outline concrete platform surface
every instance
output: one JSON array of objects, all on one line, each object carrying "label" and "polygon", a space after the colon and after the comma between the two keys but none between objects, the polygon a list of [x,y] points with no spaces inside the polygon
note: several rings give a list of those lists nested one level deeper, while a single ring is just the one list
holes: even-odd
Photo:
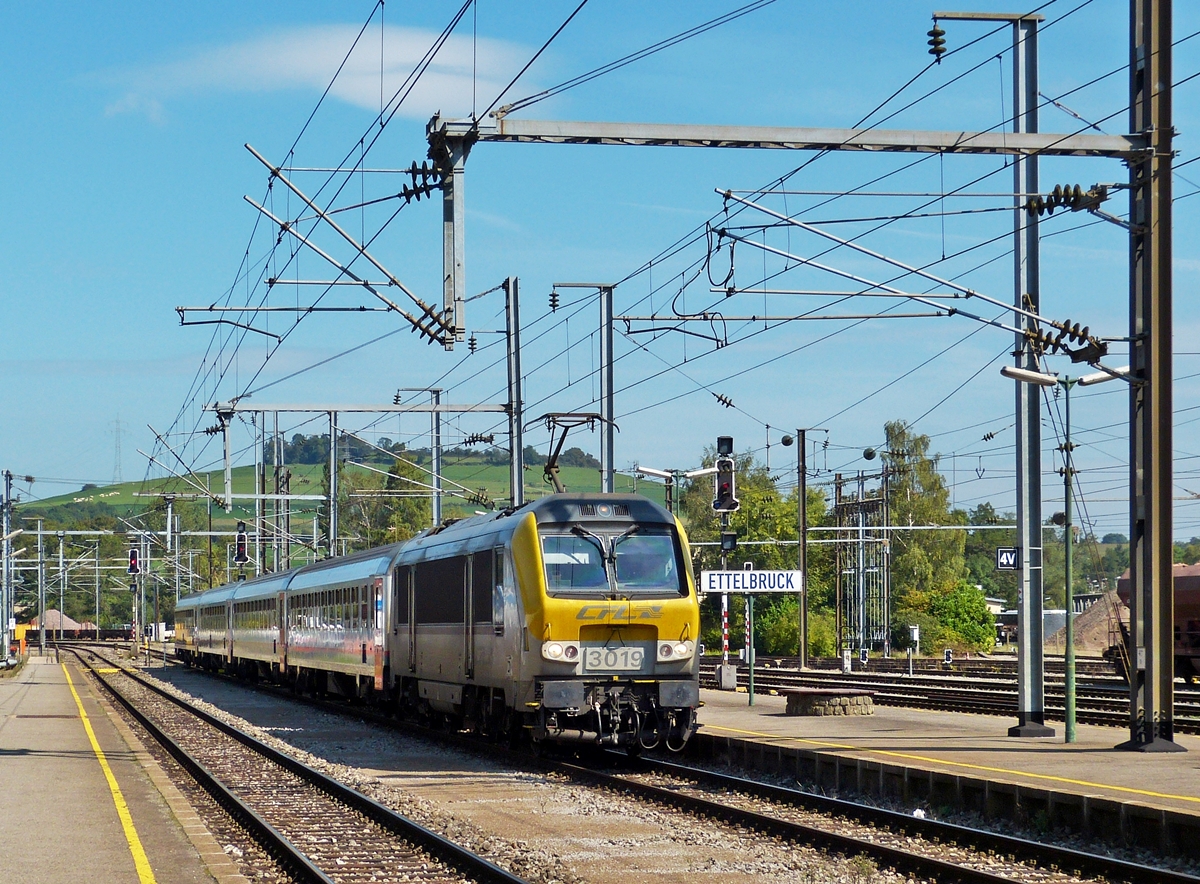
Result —
[{"label": "concrete platform surface", "polygon": [[[126,724],[110,716],[107,705],[98,699],[69,654],[64,655],[73,685],[129,813],[123,824],[107,777],[89,738],[63,668],[52,656],[32,658],[17,675],[0,680],[0,794],[5,795],[5,812],[0,815],[0,859],[6,884],[73,884],[80,881],[192,884],[214,880],[176,815],[186,816],[186,804],[176,792],[170,807],[143,764],[144,760],[162,778],[161,770],[121,734]],[[139,873],[130,841],[140,844],[146,860]],[[130,825],[137,838],[126,836]],[[185,820],[194,828],[198,819]]]},{"label": "concrete platform surface", "polygon": [[1043,790],[1108,799],[1200,816],[1200,737],[1181,735],[1175,740],[1189,751],[1181,753],[1137,753],[1113,748],[1129,736],[1124,729],[1078,725],[1076,744],[1064,744],[1062,722],[1048,722],[1057,734],[1054,738],[1021,739],[1006,736],[1015,718],[930,711],[876,705],[873,716],[796,717],[784,715],[786,703],[782,696],[756,695],[754,707],[748,705],[748,694],[704,689],[701,694],[704,705],[699,714],[703,735],[753,741],[834,755]]}]

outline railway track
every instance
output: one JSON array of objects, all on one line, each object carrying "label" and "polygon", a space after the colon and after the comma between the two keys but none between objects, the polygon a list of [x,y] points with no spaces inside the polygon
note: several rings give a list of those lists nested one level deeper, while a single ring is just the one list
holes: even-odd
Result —
[{"label": "railway track", "polygon": [[600,769],[551,758],[533,758],[463,736],[430,731],[374,712],[333,702],[305,700],[323,710],[408,731],[466,751],[500,759],[503,764],[560,774],[579,784],[636,797],[640,801],[706,820],[717,820],[737,829],[849,856],[867,857],[874,864],[911,876],[935,880],[993,884],[1000,881],[1066,881],[1076,877],[1150,884],[1200,884],[1200,878],[1060,847],[877,808],[667,762],[644,759],[616,761],[617,767]]},{"label": "railway track", "polygon": [[[631,775],[609,775],[604,782],[610,787],[631,788],[652,800],[683,805],[705,815],[725,819],[736,824],[794,833],[787,837],[802,839],[809,831],[829,832],[831,820],[837,820],[839,838],[848,838],[883,863],[904,871],[906,858],[928,864],[920,874],[932,874],[937,880],[952,879],[971,881],[1020,880],[1055,872],[1082,879],[1093,878],[1137,884],[1197,884],[1199,877],[982,830],[912,816],[887,809],[836,799],[661,760],[639,759],[633,765],[637,772]],[[581,771],[581,777],[598,777],[595,771]]]},{"label": "railway track", "polygon": [[432,882],[480,882],[484,884],[525,884],[524,880],[318,771],[278,751],[237,728],[189,705],[149,680],[90,651],[71,649],[80,661],[118,703],[132,715],[296,882],[319,884],[395,881]]},{"label": "railway track", "polygon": [[[981,677],[1016,678],[1017,669],[1015,657],[956,657],[950,665],[949,671],[957,674]],[[1116,682],[1125,683],[1113,662],[1103,657],[1076,656],[1076,669],[1078,677],[1099,678],[1110,678]],[[905,656],[884,658],[872,657],[868,665],[872,672],[907,673],[909,664]],[[920,657],[913,660],[914,674],[946,674],[948,669],[941,659],[933,657]],[[809,669],[821,671],[841,671],[842,663],[841,658],[824,657],[808,659]],[[1065,669],[1062,657],[1048,656],[1044,660],[1044,668],[1047,678],[1062,678]],[[796,668],[796,657],[758,655],[758,663],[785,668]]]},{"label": "railway track", "polygon": [[[881,705],[982,714],[1015,715],[1017,706],[1015,679],[996,676],[914,674],[911,678],[906,674],[870,672],[800,671],[758,666],[755,670],[755,688],[762,691],[804,687],[857,689],[874,691],[874,702]],[[1077,682],[1077,722],[1122,728],[1128,725],[1128,691],[1123,682],[1114,679],[1088,680]],[[1175,731],[1181,733],[1200,734],[1200,691],[1177,688],[1175,694]],[[1065,707],[1062,681],[1046,681],[1045,707],[1050,716],[1061,718]],[[716,688],[716,663],[703,663],[700,683],[705,687]],[[739,666],[739,686],[748,686],[748,671]]]}]

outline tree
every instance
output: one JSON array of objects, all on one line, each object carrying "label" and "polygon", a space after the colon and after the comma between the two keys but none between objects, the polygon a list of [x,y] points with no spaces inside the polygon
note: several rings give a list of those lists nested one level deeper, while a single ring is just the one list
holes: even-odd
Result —
[{"label": "tree", "polygon": [[402,460],[396,460],[389,472],[385,487],[389,491],[408,492],[409,496],[391,498],[392,509],[389,521],[389,542],[406,540],[423,530],[431,524],[432,514],[432,506],[430,496],[418,493],[423,490],[421,485],[429,484],[427,474]]},{"label": "tree", "polygon": [[573,447],[561,452],[559,459],[559,465],[567,467],[576,467],[596,469],[600,469],[600,462],[593,456],[585,452],[580,447]]},{"label": "tree", "polygon": [[[737,533],[740,545],[729,566],[740,569],[747,561],[756,569],[794,569],[796,565],[796,493],[784,498],[768,471],[749,453],[736,456],[736,492],[742,506],[730,516],[730,530]],[[798,601],[795,596],[763,595],[756,600],[756,647],[765,653],[795,655],[798,647]],[[712,510],[713,486],[711,477],[705,476],[681,485],[677,512],[692,542],[715,542],[721,533],[720,517]],[[833,592],[833,565],[828,546],[810,546],[808,559],[810,626],[810,643],[814,634],[814,613],[831,608]],[[702,608],[704,641],[712,647],[720,644],[720,599],[708,598]],[[820,526],[828,520],[825,499],[820,490],[809,488],[807,496],[807,513],[810,526]],[[692,547],[695,571],[720,569],[720,552],[716,546]],[[731,597],[731,631],[744,629],[741,595]],[[707,467],[715,462],[715,451],[708,448],[702,462]],[[748,541],[792,540],[788,545],[770,543],[752,544]]]},{"label": "tree", "polygon": [[[1003,546],[1016,546],[1016,529],[1005,530],[967,530],[964,546],[964,559],[968,572],[968,583],[982,586],[985,596],[1004,599],[1009,605],[1015,605],[1017,600],[1017,572],[995,570],[995,548]],[[990,503],[984,502],[968,512],[966,520],[969,526],[986,526],[1015,521],[1015,515],[1011,513],[998,514]]]},{"label": "tree", "polygon": [[[949,510],[949,493],[944,479],[937,470],[938,458],[928,454],[930,441],[928,436],[914,434],[904,421],[893,421],[886,424],[887,450],[882,457],[889,471],[889,507],[891,524],[915,526],[966,524],[964,514]],[[942,530],[895,531],[892,542],[893,601],[896,607],[911,607],[918,610],[927,609],[927,600],[937,594],[947,592],[968,575],[964,559],[965,531]]]},{"label": "tree", "polygon": [[1200,538],[1194,537],[1186,543],[1176,543],[1174,546],[1174,563],[1191,564],[1200,562]]},{"label": "tree", "polygon": [[948,592],[942,593],[932,599],[931,612],[947,630],[953,643],[982,651],[992,649],[995,641],[995,628],[994,617],[987,608],[983,593],[976,587],[963,581]]}]

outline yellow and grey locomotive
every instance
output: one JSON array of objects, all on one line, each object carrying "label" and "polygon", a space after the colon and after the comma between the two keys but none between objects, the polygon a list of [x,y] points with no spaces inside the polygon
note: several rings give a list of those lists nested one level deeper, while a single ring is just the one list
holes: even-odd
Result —
[{"label": "yellow and grey locomotive", "polygon": [[[402,713],[422,717],[441,716],[457,725],[492,733],[527,731],[534,741],[580,741],[637,750],[661,743],[679,750],[694,731],[698,701],[699,608],[684,529],[668,511],[641,496],[561,493],[516,508],[455,521],[398,544],[186,597],[177,608],[178,651],[185,660],[286,681],[302,689],[333,691],[397,704]],[[238,620],[239,606],[258,613]]]}]

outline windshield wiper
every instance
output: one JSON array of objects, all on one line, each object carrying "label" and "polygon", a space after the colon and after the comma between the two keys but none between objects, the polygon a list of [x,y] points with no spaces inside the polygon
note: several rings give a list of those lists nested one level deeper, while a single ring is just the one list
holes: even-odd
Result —
[{"label": "windshield wiper", "polygon": [[610,570],[609,565],[610,555],[605,543],[604,538],[578,525],[571,527],[571,533],[592,543],[599,551],[601,564],[604,571],[611,595],[615,598],[617,593],[615,575],[615,566]]}]

